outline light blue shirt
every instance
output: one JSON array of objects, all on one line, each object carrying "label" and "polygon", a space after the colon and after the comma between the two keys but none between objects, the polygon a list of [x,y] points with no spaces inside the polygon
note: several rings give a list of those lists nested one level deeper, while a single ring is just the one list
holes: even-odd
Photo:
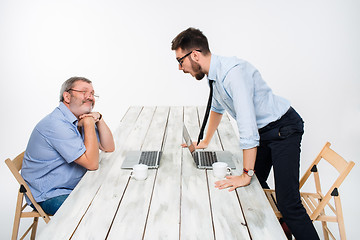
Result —
[{"label": "light blue shirt", "polygon": [[213,87],[212,111],[223,114],[225,110],[236,120],[240,137],[240,147],[243,149],[249,149],[259,145],[259,135],[258,130],[271,122],[278,120],[281,116],[285,114],[290,107],[290,101],[273,94],[272,91],[262,78],[258,70],[249,63],[235,57],[224,57],[212,55],[209,72],[207,78],[210,80],[214,80]]},{"label": "light blue shirt", "polygon": [[66,194],[70,194],[81,179],[87,170],[73,161],[79,158],[86,150],[83,139],[77,127],[78,121],[74,114],[61,102],[55,110],[40,121],[34,129],[31,135],[25,152],[21,174],[29,186],[34,197],[37,202],[41,202],[51,198]]}]

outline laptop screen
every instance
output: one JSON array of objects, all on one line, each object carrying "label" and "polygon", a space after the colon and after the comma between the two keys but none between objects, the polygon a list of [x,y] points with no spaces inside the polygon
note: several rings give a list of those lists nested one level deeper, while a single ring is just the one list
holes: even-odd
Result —
[{"label": "laptop screen", "polygon": [[183,135],[185,142],[191,153],[193,153],[195,151],[195,147],[186,128],[184,124],[183,129]]}]

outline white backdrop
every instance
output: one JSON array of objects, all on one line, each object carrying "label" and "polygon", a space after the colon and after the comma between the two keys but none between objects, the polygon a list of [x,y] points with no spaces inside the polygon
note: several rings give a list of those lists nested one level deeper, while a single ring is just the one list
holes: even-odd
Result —
[{"label": "white backdrop", "polygon": [[[71,76],[83,76],[92,80],[96,91],[100,96],[95,109],[101,112],[111,129],[115,131],[122,116],[130,105],[206,105],[208,90],[205,80],[199,82],[179,71],[174,53],[170,49],[171,40],[181,31],[191,26],[201,29],[208,38],[212,52],[219,55],[240,57],[249,61],[259,69],[263,77],[276,93],[290,100],[305,121],[305,134],[303,138],[301,176],[326,141],[330,141],[334,149],[346,159],[355,161],[356,165],[340,190],[348,239],[357,239],[359,234],[358,219],[360,211],[357,199],[360,195],[356,186],[360,183],[359,165],[360,107],[359,95],[360,65],[360,2],[355,0],[271,1],[248,0],[198,1],[139,0],[127,1],[105,0],[101,1],[1,0],[0,5],[0,134],[0,172],[1,196],[0,239],[10,239],[18,186],[3,161],[8,157],[13,157],[25,149],[30,134],[36,123],[57,106],[60,85]],[[45,227],[43,223],[38,227]]]}]

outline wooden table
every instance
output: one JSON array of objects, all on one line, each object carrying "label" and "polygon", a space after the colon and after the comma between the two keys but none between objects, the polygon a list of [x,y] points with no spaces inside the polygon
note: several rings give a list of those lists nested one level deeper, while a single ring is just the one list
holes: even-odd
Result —
[{"label": "wooden table", "polygon": [[[215,179],[211,170],[200,170],[196,168],[188,149],[184,149],[179,145],[183,142],[182,133],[182,127],[185,122],[193,140],[197,137],[205,109],[204,107],[130,107],[121,121],[118,130],[113,134],[116,141],[116,151],[112,153],[101,153],[100,168],[96,171],[88,171],[78,185],[48,224],[39,230],[38,239],[175,239],[254,239],[265,240],[274,239],[278,240],[286,238],[255,176],[250,185],[231,192],[214,188]],[[137,181],[130,177],[130,170],[121,169],[121,165],[126,155],[129,150],[163,150],[159,170],[149,170],[149,177],[144,181]],[[229,150],[232,154],[237,166],[236,174],[240,174],[242,167],[242,153],[238,143],[238,138],[226,113],[208,149],[209,150]]]}]

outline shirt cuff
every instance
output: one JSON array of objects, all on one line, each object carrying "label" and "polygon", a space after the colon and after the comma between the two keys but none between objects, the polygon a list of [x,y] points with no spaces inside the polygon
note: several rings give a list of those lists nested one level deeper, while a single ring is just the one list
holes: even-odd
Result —
[{"label": "shirt cuff", "polygon": [[218,109],[212,106],[211,109],[211,111],[213,111],[220,114],[222,114],[226,111],[223,109]]},{"label": "shirt cuff", "polygon": [[259,146],[259,140],[255,140],[245,139],[240,138],[240,144],[239,144],[241,149],[249,149]]}]

